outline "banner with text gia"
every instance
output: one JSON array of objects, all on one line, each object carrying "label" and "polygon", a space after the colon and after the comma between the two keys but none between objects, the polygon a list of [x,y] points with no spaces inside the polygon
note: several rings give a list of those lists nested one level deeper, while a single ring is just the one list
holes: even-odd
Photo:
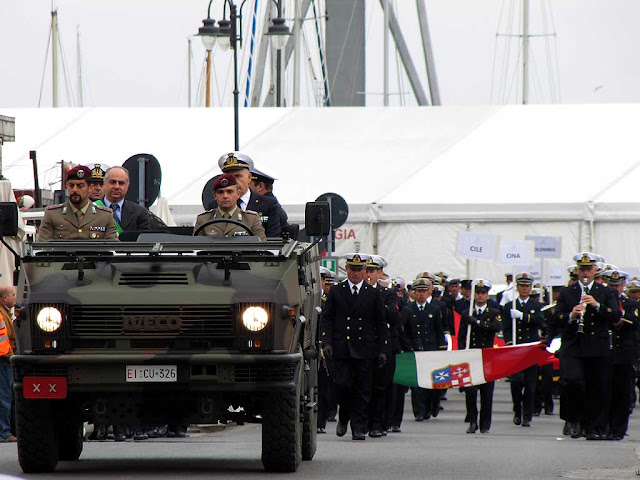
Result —
[{"label": "banner with text gia", "polygon": [[495,258],[495,254],[497,238],[495,235],[469,232],[459,232],[457,240],[457,258],[466,259],[492,260]]},{"label": "banner with text gia", "polygon": [[516,265],[528,264],[531,263],[534,257],[534,242],[528,241],[521,241],[517,242],[506,242],[500,243],[499,253],[497,261],[499,264]]}]

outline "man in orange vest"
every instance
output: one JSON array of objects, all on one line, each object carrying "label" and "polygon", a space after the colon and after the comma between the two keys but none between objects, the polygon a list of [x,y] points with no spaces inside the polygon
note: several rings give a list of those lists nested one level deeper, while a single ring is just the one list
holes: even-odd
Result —
[{"label": "man in orange vest", "polygon": [[11,410],[13,394],[13,377],[10,362],[10,358],[14,351],[15,347],[13,324],[11,309],[15,306],[16,300],[16,289],[12,286],[0,286],[0,442],[16,442],[17,438],[11,432]]}]

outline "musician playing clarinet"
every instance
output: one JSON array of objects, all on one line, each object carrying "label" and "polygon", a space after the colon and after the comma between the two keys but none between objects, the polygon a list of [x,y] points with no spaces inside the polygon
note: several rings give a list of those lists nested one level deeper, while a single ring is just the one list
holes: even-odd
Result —
[{"label": "musician playing clarinet", "polygon": [[557,302],[554,319],[556,329],[561,331],[561,347],[558,353],[560,364],[561,401],[560,416],[566,422],[562,433],[576,439],[586,435],[586,440],[605,440],[607,436],[607,427],[610,398],[612,351],[612,327],[620,318],[620,311],[612,290],[595,281],[598,262],[605,262],[599,255],[589,252],[577,253],[573,258],[578,268],[579,281],[562,289]]}]

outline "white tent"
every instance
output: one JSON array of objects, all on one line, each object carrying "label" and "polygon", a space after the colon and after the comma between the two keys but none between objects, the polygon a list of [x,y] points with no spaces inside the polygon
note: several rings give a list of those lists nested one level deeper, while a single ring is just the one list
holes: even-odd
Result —
[{"label": "white tent", "polygon": [[[480,261],[476,269],[454,256],[457,232],[470,231],[500,234],[504,241],[520,240],[526,235],[562,236],[562,258],[556,262],[565,266],[574,252],[591,248],[622,269],[640,265],[640,252],[633,247],[640,234],[640,211],[635,186],[640,183],[640,159],[637,132],[640,125],[640,104],[610,104],[606,105],[549,105],[545,106],[281,109],[242,109],[240,113],[241,150],[251,155],[259,169],[277,178],[274,191],[294,222],[302,222],[304,203],[327,191],[341,194],[350,205],[349,221],[338,233],[337,251],[376,251],[390,259],[389,273],[410,276],[421,270],[442,270],[456,276],[477,275],[499,280],[508,268]],[[16,142],[3,146],[4,172],[17,188],[31,185],[28,150],[37,149],[43,186],[48,169],[61,159],[77,163],[101,161],[114,166],[135,153],[154,153],[163,167],[162,191],[178,224],[191,223],[201,208],[201,192],[206,181],[218,172],[217,157],[233,149],[233,112],[229,109],[66,109],[57,110],[9,109],[1,113],[16,117]]]}]

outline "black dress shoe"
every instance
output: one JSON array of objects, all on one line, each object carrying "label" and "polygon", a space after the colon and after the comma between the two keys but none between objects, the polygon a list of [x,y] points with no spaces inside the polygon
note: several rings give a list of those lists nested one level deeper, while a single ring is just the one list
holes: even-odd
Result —
[{"label": "black dress shoe", "polygon": [[530,421],[528,420],[523,420],[522,423],[522,427],[530,427]]},{"label": "black dress shoe", "polygon": [[126,441],[126,437],[124,433],[122,432],[116,432],[118,433],[114,433],[114,440],[117,442],[122,442]]},{"label": "black dress shoe", "polygon": [[133,437],[134,441],[139,441],[146,440],[149,438],[147,434],[142,430],[138,429],[135,429]]},{"label": "black dress shoe", "polygon": [[336,429],[336,432],[337,436],[341,437],[345,435],[347,431],[347,423],[338,422]]},{"label": "black dress shoe", "polygon": [[[598,434],[594,432],[591,432],[586,434],[586,440],[601,440],[601,436]],[[573,435],[572,434],[572,438],[575,438],[577,437],[573,437]]]},{"label": "black dress shoe", "polygon": [[326,433],[326,432],[325,428],[321,427],[319,427],[317,428],[317,432],[318,434],[322,434]]},{"label": "black dress shoe", "polygon": [[478,428],[478,427],[477,423],[473,422],[471,422],[466,432],[467,433],[471,434],[476,432]]},{"label": "black dress shoe", "polygon": [[440,409],[439,405],[438,407],[433,407],[431,414],[432,417],[435,418],[438,416]]},{"label": "black dress shoe", "polygon": [[103,424],[99,424],[98,426],[97,424],[96,439],[99,440],[106,440],[108,435],[107,426],[108,425]]},{"label": "black dress shoe", "polygon": [[396,433],[401,433],[401,429],[400,426],[392,426],[391,428],[391,432]]},{"label": "black dress shoe", "polygon": [[563,427],[562,434],[566,436],[571,434],[571,422],[567,421],[566,420]]},{"label": "black dress shoe", "polygon": [[377,429],[373,429],[369,432],[369,436],[373,438],[377,438],[382,437],[382,433],[381,430]]},{"label": "black dress shoe", "polygon": [[181,438],[185,438],[187,434],[187,426],[180,425],[175,428],[176,437]]},{"label": "black dress shoe", "polygon": [[571,427],[570,434],[571,438],[578,438],[583,437],[584,433],[580,425],[580,422],[573,422],[571,423]]},{"label": "black dress shoe", "polygon": [[515,414],[513,418],[513,423],[516,425],[521,425],[522,421],[521,415],[517,414]]},{"label": "black dress shoe", "polygon": [[418,415],[415,417],[415,421],[416,421],[420,422],[424,420],[424,416],[420,415]]},{"label": "black dress shoe", "polygon": [[490,429],[488,428],[481,428],[480,430],[482,434],[490,433],[489,432]]},{"label": "black dress shoe", "polygon": [[623,440],[623,436],[618,435],[614,435],[613,438],[614,441],[619,441]]},{"label": "black dress shoe", "polygon": [[355,440],[366,440],[366,435],[362,432],[354,432],[352,435],[352,439]]},{"label": "black dress shoe", "polygon": [[385,437],[387,436],[388,430],[384,429],[382,429],[381,432],[382,436]]}]

